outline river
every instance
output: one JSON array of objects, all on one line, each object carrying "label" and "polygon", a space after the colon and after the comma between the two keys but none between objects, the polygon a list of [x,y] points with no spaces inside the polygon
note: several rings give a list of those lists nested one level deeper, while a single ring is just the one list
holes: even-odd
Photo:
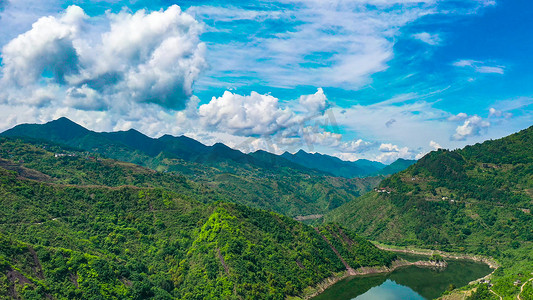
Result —
[{"label": "river", "polygon": [[[368,300],[404,300],[409,299],[416,300],[433,299],[438,297],[452,285],[456,287],[460,287],[466,285],[471,281],[475,280],[488,274],[493,271],[488,265],[481,263],[468,260],[455,260],[447,259],[448,265],[445,269],[436,269],[413,266],[404,267],[397,269],[390,273],[386,273],[361,276],[354,276],[343,279],[326,290],[321,294],[313,298],[313,300],[343,300],[347,299]],[[410,260],[421,258],[419,257],[399,255]]]}]

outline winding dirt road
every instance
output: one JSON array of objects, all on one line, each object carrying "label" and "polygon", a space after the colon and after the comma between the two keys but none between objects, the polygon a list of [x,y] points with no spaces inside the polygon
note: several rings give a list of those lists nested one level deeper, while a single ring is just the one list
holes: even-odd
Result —
[{"label": "winding dirt road", "polygon": [[521,295],[526,284],[532,281],[533,279],[533,278],[531,278],[527,281],[521,286],[519,294],[517,295],[517,299],[519,300],[523,300],[520,295]]}]

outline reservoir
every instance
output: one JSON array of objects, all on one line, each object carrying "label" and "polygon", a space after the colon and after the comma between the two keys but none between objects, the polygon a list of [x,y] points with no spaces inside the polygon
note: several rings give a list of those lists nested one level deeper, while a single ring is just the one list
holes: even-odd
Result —
[{"label": "reservoir", "polygon": [[[445,269],[440,269],[412,266],[403,267],[395,270],[393,272],[360,276],[351,276],[340,281],[324,291],[323,293],[313,298],[313,300],[343,300],[347,299],[368,300],[403,300],[407,299],[418,300],[433,299],[438,297],[452,286],[459,287],[466,285],[472,281],[490,274],[492,270],[488,265],[481,263],[468,260],[457,260],[447,259],[448,265]],[[398,256],[412,261],[415,257]],[[427,260],[428,256],[421,259]]]}]

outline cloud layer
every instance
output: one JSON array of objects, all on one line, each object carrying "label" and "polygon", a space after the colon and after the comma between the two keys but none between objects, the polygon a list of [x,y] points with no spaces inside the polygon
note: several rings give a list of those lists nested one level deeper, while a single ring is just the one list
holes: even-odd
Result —
[{"label": "cloud layer", "polygon": [[[517,95],[495,100],[504,93],[491,94],[491,80],[501,80],[503,84],[521,66],[503,58],[449,53],[456,37],[445,23],[477,13],[482,7],[495,6],[492,0],[470,0],[461,2],[444,0],[271,1],[266,9],[263,2],[232,2],[228,5],[206,0],[193,1],[184,13],[177,5],[159,10],[161,3],[145,1],[83,1],[84,9],[73,5],[61,12],[61,1],[12,1],[0,15],[1,68],[0,73],[0,108],[3,112],[0,130],[22,122],[45,122],[64,115],[94,130],[126,130],[132,127],[152,136],[166,134],[185,134],[208,144],[222,142],[247,152],[262,149],[278,153],[302,149],[332,154],[351,160],[362,158],[391,162],[397,158],[415,158],[432,149],[461,147],[466,144],[503,136],[531,124],[531,96]],[[477,79],[482,93],[463,93],[464,74],[469,78],[468,86],[476,86]],[[437,27],[424,23],[436,18],[443,22]],[[134,11],[132,7],[150,7],[155,9]],[[445,59],[433,57],[440,52],[447,52]]]}]

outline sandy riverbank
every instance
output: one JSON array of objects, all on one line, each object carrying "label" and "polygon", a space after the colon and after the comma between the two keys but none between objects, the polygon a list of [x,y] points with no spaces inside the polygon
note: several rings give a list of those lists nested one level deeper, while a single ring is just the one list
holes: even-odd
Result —
[{"label": "sandy riverbank", "polygon": [[438,254],[445,258],[457,259],[455,260],[463,259],[475,261],[480,262],[487,264],[490,268],[495,269],[500,267],[499,263],[494,259],[490,257],[486,257],[478,255],[473,255],[458,253],[454,253],[446,252],[438,250],[425,249],[409,248],[402,248],[390,246],[378,243],[373,243],[376,247],[382,250],[400,253],[419,255],[430,256],[434,254]]}]

